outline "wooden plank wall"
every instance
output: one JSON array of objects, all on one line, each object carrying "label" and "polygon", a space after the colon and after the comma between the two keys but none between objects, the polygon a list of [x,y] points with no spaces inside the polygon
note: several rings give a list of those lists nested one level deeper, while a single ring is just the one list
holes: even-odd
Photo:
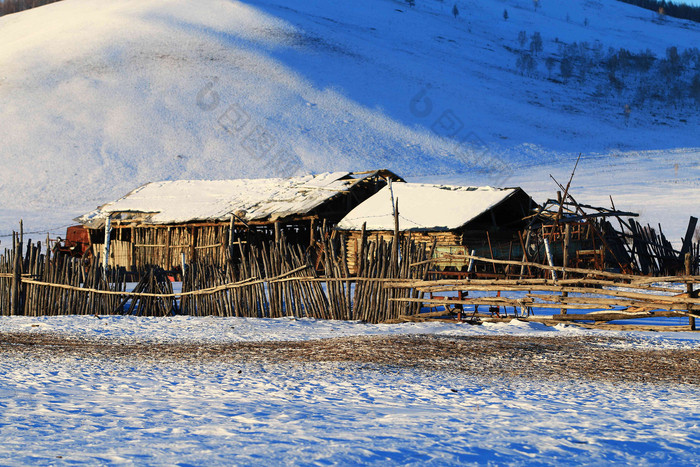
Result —
[{"label": "wooden plank wall", "polygon": [[[403,234],[406,238],[418,243],[424,243],[427,249],[425,253],[429,256],[432,254],[432,246],[446,246],[461,245],[462,239],[462,235],[454,232],[410,232],[410,234]],[[348,266],[350,274],[357,274],[358,258],[362,236],[362,232],[358,231],[341,231],[340,233],[345,239]],[[367,233],[367,242],[372,243],[388,242],[393,240],[393,232],[387,231],[373,231]]]}]

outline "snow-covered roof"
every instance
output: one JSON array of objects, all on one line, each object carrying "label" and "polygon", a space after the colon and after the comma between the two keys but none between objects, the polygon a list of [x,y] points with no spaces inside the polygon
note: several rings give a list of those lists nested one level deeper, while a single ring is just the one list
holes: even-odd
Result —
[{"label": "snow-covered roof", "polygon": [[522,189],[517,188],[468,187],[396,182],[386,186],[374,195],[356,207],[341,220],[337,226],[338,230],[360,230],[366,221],[366,230],[394,230],[392,195],[399,205],[399,227],[401,231],[416,230],[451,230],[460,228],[480,215],[495,207]]},{"label": "snow-covered roof", "polygon": [[76,219],[80,223],[95,228],[102,226],[107,216],[117,219],[132,219],[151,224],[173,224],[199,221],[228,220],[232,213],[247,221],[272,220],[307,214],[328,201],[348,191],[359,182],[376,175],[388,176],[395,180],[400,178],[387,170],[361,173],[343,172],[326,173],[285,178],[217,180],[183,180],[154,182],[143,185],[124,196]]}]

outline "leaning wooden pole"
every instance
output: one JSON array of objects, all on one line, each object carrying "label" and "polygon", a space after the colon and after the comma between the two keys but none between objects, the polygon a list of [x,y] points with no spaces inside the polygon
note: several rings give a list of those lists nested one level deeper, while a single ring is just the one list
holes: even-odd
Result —
[{"label": "leaning wooden pole", "polygon": [[563,213],[563,205],[569,193],[569,191],[575,172],[581,157],[581,153],[579,153],[577,160],[573,169],[569,180],[564,190],[564,194],[559,201],[559,207],[556,219],[555,224],[558,224],[560,220]]},{"label": "leaning wooden pole", "polygon": [[[532,229],[528,228],[527,230],[525,242],[523,243],[522,239],[522,235],[519,231],[519,237],[523,251],[521,268],[520,271],[519,278],[522,279],[524,274],[525,264],[527,262],[529,262],[529,257],[528,259],[527,251],[529,247]],[[528,274],[530,274],[530,270],[528,270]],[[474,255],[474,253],[471,254]]]},{"label": "leaning wooden pole", "polygon": [[556,283],[557,277],[556,270],[554,265],[553,256],[550,247],[549,241],[546,235],[543,239],[547,260],[549,264],[552,278]]}]

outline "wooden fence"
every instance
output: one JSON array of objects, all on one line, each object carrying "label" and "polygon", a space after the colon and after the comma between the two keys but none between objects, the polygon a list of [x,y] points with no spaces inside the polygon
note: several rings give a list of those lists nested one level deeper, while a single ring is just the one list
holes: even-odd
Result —
[{"label": "wooden fence", "polygon": [[[600,322],[622,319],[653,317],[688,317],[691,329],[700,311],[700,300],[693,286],[700,282],[700,276],[649,277],[461,255],[464,260],[542,269],[553,274],[549,279],[454,279],[428,280],[433,259],[429,257],[434,246],[397,235],[388,240],[371,241],[363,234],[359,247],[357,275],[349,275],[344,239],[326,237],[312,254],[299,246],[287,244],[283,237],[258,248],[239,243],[228,246],[226,265],[198,262],[187,265],[181,291],[175,292],[167,272],[155,267],[143,268],[138,275],[141,279],[131,291],[123,269],[102,270],[99,260],[86,265],[77,259],[42,251],[42,243],[23,242],[15,235],[12,249],[0,255],[0,315],[125,314],[147,316],[163,316],[176,314],[274,318],[285,316],[364,321],[369,323],[407,321],[454,312],[466,317],[501,319],[508,307],[514,308],[512,315],[521,319],[539,319],[530,315],[533,308],[549,308],[560,312],[549,318],[559,321],[582,320]],[[658,282],[685,284],[685,290],[660,286]],[[312,258],[322,264],[324,273],[319,275]],[[426,307],[446,309],[437,313],[424,313]],[[486,296],[474,297],[474,291]],[[690,271],[691,257],[686,262]]]},{"label": "wooden fence", "polygon": [[[417,303],[429,306],[473,307],[472,316],[489,319],[501,317],[501,308],[513,307],[513,316],[542,322],[544,320],[530,315],[533,308],[560,310],[558,314],[547,317],[544,321],[588,321],[606,323],[610,321],[656,317],[688,317],[690,329],[695,330],[695,317],[700,315],[700,299],[694,285],[700,283],[700,276],[690,275],[692,262],[689,253],[686,257],[686,276],[651,277],[575,268],[568,268],[515,261],[496,260],[462,254],[462,258],[476,261],[538,268],[553,273],[550,279],[510,279],[490,280],[486,279],[428,280],[419,281],[401,280],[386,282],[384,286],[390,288],[406,288],[424,295],[443,294],[440,298],[417,299],[397,297],[394,301]],[[496,296],[465,298],[469,292],[495,293]],[[489,314],[479,314],[479,306],[489,309]],[[452,292],[454,296],[444,297],[445,292]],[[500,296],[510,292],[510,297]],[[569,313],[573,310],[582,313]]]},{"label": "wooden fence", "polygon": [[[407,312],[418,313],[420,305],[393,302],[397,298],[418,298],[417,291],[383,288],[382,281],[425,278],[428,270],[426,245],[398,237],[377,243],[363,241],[362,275],[349,276],[343,239],[326,239],[318,244],[318,251],[311,255],[299,246],[287,244],[284,238],[258,248],[240,243],[229,246],[229,259],[223,267],[210,262],[200,261],[187,265],[181,291],[176,293],[166,272],[156,267],[145,268],[136,275],[141,278],[132,291],[127,289],[127,270],[113,268],[103,271],[100,260],[85,264],[79,259],[42,251],[42,244],[29,242],[25,245],[15,236],[12,249],[0,255],[0,315],[129,314],[147,316],[160,316],[176,314],[252,317],[278,317],[287,316],[379,322],[397,318]],[[311,257],[321,259],[325,273],[319,277]]]}]

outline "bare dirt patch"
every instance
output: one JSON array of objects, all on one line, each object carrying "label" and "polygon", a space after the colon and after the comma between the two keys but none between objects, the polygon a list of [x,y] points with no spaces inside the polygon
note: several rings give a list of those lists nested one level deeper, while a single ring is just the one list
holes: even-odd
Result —
[{"label": "bare dirt patch", "polygon": [[440,337],[431,335],[354,337],[293,342],[258,342],[217,344],[120,342],[105,340],[84,340],[50,334],[0,333],[0,354],[11,354],[32,359],[47,356],[126,360],[201,362],[212,361],[238,363],[283,363],[346,362],[370,364],[380,367],[408,367],[436,371],[454,371],[488,377],[504,378],[515,377],[556,380],[580,379],[628,382],[700,384],[700,350],[611,349],[621,339],[600,337],[518,337],[508,336]]}]

